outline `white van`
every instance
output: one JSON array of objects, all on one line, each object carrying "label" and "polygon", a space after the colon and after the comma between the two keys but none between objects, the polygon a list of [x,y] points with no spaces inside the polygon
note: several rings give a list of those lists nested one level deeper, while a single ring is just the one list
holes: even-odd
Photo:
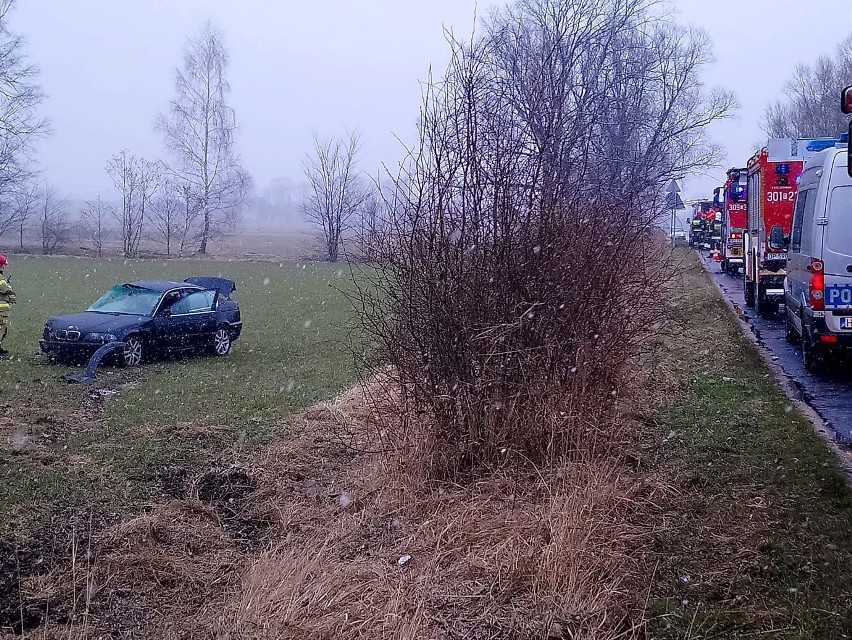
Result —
[{"label": "white van", "polygon": [[852,346],[852,178],[847,173],[847,144],[839,144],[820,152],[807,161],[800,176],[793,220],[785,286],[787,338],[792,342],[801,340],[804,364],[810,370],[818,369],[833,351]]}]

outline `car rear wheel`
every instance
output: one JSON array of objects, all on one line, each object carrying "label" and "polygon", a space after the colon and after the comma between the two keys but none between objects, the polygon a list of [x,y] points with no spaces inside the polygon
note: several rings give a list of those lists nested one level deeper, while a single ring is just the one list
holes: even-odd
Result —
[{"label": "car rear wheel", "polygon": [[230,331],[224,327],[220,327],[215,333],[213,337],[213,354],[219,356],[227,356],[231,349],[231,340]]},{"label": "car rear wheel", "polygon": [[822,368],[824,364],[824,354],[822,349],[811,341],[808,337],[803,335],[802,340],[802,355],[803,363],[807,371],[812,372],[816,372]]},{"label": "car rear wheel", "polygon": [[142,361],[144,352],[142,339],[137,336],[131,336],[125,339],[125,345],[121,353],[121,361],[124,366],[138,366]]}]

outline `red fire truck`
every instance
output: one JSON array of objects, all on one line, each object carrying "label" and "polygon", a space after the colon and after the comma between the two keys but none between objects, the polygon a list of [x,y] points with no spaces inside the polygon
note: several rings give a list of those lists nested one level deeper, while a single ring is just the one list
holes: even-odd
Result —
[{"label": "red fire truck", "polygon": [[745,261],[744,274],[744,293],[747,306],[757,307],[758,313],[775,313],[784,296],[784,279],[786,275],[786,264],[796,192],[797,180],[803,168],[804,158],[795,156],[791,144],[794,140],[770,140],[768,146],[755,154],[748,162],[746,195],[747,199],[747,227],[744,236]]},{"label": "red fire truck", "polygon": [[719,208],[723,212],[722,225],[722,270],[732,275],[737,274],[744,265],[743,239],[747,221],[747,204],[746,200],[748,171],[745,167],[741,169],[733,168],[727,171],[727,179],[721,193],[717,195]]},{"label": "red fire truck", "polygon": [[817,152],[836,143],[835,139],[782,139],[769,139],[767,146],[752,157],[748,162],[746,194],[747,208],[747,226],[744,232],[744,293],[747,306],[756,307],[759,313],[774,314],[784,299],[784,280],[786,276],[786,265],[798,179],[803,169],[804,162]]}]

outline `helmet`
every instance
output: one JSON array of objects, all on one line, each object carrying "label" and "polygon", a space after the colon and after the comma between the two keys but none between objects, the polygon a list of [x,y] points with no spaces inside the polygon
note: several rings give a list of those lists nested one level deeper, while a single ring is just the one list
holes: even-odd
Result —
[{"label": "helmet", "polygon": [[3,254],[0,254],[0,269],[1,269],[7,264],[7,260]]}]

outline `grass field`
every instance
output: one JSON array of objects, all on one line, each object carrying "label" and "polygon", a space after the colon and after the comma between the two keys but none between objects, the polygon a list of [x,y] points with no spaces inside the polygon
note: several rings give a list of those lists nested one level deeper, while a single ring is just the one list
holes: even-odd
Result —
[{"label": "grass field", "polygon": [[[134,481],[172,465],[210,457],[234,443],[250,445],[267,439],[279,428],[285,415],[335,393],[354,379],[354,365],[347,346],[349,305],[343,292],[350,286],[346,267],[321,264],[97,260],[14,256],[7,271],[19,298],[13,311],[11,335],[5,346],[13,353],[0,367],[0,531],[20,521],[15,515],[39,513],[56,500],[73,502],[94,498],[108,503],[135,504],[147,498],[151,486]],[[50,364],[38,354],[38,343],[45,321],[53,315],[81,310],[114,283],[147,278],[182,279],[191,275],[220,275],[235,280],[245,328],[230,357],[173,360],[147,365],[135,370],[103,369],[95,387],[70,385],[61,380],[67,366]]]}]

